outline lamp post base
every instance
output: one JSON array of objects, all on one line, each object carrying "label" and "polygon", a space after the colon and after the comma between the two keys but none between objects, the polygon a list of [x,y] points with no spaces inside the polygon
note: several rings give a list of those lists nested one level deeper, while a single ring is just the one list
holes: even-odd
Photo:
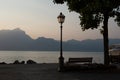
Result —
[{"label": "lamp post base", "polygon": [[64,58],[63,57],[59,57],[59,64],[58,71],[60,72],[64,71]]}]

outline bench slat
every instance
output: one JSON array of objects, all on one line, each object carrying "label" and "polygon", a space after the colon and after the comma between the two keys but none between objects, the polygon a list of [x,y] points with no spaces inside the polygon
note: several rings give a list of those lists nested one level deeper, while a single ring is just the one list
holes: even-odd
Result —
[{"label": "bench slat", "polygon": [[94,58],[91,57],[84,57],[80,58],[69,58],[68,63],[75,63],[80,62],[78,63],[82,62],[85,62],[92,63],[92,59]]}]

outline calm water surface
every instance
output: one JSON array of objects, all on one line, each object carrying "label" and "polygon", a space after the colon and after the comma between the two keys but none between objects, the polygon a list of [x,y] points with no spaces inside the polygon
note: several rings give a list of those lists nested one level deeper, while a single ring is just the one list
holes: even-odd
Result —
[{"label": "calm water surface", "polygon": [[[0,62],[12,63],[13,62],[16,60],[23,61],[23,60],[26,61],[30,59],[31,59],[37,62],[38,63],[54,63],[58,62],[59,52],[60,51],[0,51]],[[103,52],[63,52],[63,54],[65,59],[65,63],[67,61],[69,57],[93,57],[93,62],[96,63],[96,62],[99,63],[103,63]]]}]

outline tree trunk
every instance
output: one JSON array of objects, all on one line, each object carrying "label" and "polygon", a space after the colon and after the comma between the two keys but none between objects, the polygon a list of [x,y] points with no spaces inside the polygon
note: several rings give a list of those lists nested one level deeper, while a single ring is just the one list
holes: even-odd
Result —
[{"label": "tree trunk", "polygon": [[106,14],[105,12],[104,17],[103,27],[104,31],[103,35],[104,41],[104,63],[105,65],[109,65],[109,46],[108,33],[108,21],[109,17],[107,12]]}]

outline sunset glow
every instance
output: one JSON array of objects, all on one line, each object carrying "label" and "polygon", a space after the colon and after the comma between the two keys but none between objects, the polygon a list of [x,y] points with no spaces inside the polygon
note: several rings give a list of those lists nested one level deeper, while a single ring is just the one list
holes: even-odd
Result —
[{"label": "sunset glow", "polygon": [[[55,38],[53,39],[59,40],[59,28],[60,24],[57,21],[57,16],[58,16],[60,12],[64,12],[63,13],[66,17],[65,22],[63,25],[63,36],[64,40],[75,39],[80,40],[89,39],[93,39],[102,38],[102,36],[99,31],[99,29],[97,30],[88,30],[84,32],[82,31],[80,26],[79,14],[78,14],[74,12],[70,12],[69,13],[68,8],[65,4],[63,5],[54,4],[52,0],[0,0],[0,30],[7,29],[12,29],[19,28],[23,30],[29,35],[33,38],[35,39],[42,36],[50,38]],[[109,22],[109,37],[112,38],[120,38],[119,33],[120,33],[120,29],[113,20],[114,19],[110,19]]]}]

